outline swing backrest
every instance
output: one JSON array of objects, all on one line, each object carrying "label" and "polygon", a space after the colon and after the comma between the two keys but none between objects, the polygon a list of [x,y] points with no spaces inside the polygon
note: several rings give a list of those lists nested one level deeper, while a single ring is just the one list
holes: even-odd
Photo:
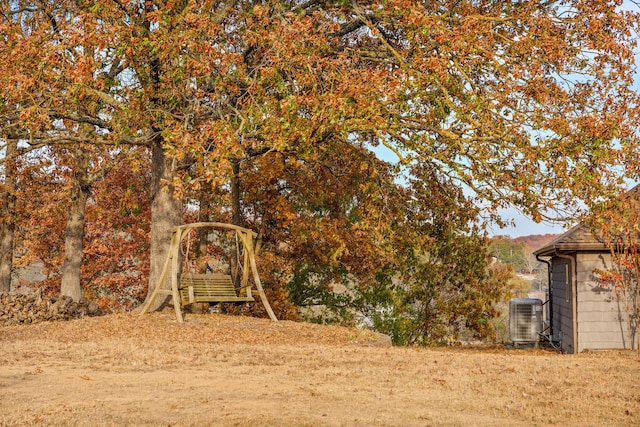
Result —
[{"label": "swing backrest", "polygon": [[230,275],[220,274],[196,274],[189,273],[181,275],[179,282],[179,288],[182,305],[191,304],[197,302],[243,302],[254,301],[250,288],[244,289],[236,289]]}]

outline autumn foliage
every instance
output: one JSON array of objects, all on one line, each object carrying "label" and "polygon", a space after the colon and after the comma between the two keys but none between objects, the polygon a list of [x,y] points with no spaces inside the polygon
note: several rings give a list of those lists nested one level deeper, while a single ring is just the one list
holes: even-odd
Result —
[{"label": "autumn foliage", "polygon": [[[54,290],[62,273],[62,292],[83,292],[113,307],[130,308],[157,285],[173,226],[196,219],[232,222],[259,231],[260,260],[267,293],[280,316],[297,317],[301,306],[332,307],[339,320],[351,322],[389,312],[413,334],[407,342],[438,342],[465,326],[481,336],[491,335],[486,319],[494,315],[493,303],[505,293],[505,274],[488,269],[483,224],[499,220],[496,209],[513,205],[538,220],[571,216],[596,197],[622,184],[621,165],[631,171],[636,154],[637,94],[631,89],[638,14],[621,11],[615,2],[576,0],[566,2],[458,1],[281,1],[251,2],[123,0],[73,1],[15,0],[0,5],[0,82],[0,138],[4,147],[4,197],[3,218],[3,265],[13,262],[7,254],[17,253],[16,263],[42,259]],[[338,284],[348,291],[333,293]]]}]

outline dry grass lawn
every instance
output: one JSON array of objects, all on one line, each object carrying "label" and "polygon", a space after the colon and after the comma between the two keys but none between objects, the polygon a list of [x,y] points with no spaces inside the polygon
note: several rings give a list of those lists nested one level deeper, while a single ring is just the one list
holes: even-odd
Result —
[{"label": "dry grass lawn", "polygon": [[47,426],[380,426],[475,425],[570,425],[603,426],[640,425],[640,357],[637,353],[617,352],[565,355],[539,350],[398,348],[371,344],[379,338],[370,333],[343,328],[218,315],[189,315],[184,325],[177,324],[172,313],[159,313],[143,316],[122,314],[64,322],[0,328],[0,426],[42,425]]}]

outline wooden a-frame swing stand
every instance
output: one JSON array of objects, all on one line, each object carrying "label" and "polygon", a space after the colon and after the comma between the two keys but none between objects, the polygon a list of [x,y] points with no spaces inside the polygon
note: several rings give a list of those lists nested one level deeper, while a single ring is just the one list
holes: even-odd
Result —
[{"label": "wooden a-frame swing stand", "polygon": [[[256,266],[254,244],[253,240],[258,234],[246,228],[230,224],[213,222],[200,222],[174,227],[172,231],[172,238],[168,256],[164,265],[159,281],[150,297],[141,308],[141,314],[147,313],[154,302],[159,295],[171,295],[178,323],[184,322],[181,306],[197,302],[247,302],[254,301],[252,294],[252,288],[249,282],[249,271],[251,271],[254,284],[262,302],[271,320],[277,321],[264,292]],[[191,230],[204,227],[228,230],[233,230],[243,246],[243,255],[241,285],[239,289],[235,288],[231,276],[226,274],[195,274],[191,273],[181,274],[180,251],[183,239],[188,236]],[[170,276],[170,288],[163,287]]]}]

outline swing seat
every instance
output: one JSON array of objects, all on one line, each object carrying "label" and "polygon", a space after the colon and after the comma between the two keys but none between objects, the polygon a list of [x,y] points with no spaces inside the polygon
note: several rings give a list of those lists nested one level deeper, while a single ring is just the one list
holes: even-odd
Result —
[{"label": "swing seat", "polygon": [[194,303],[203,302],[250,302],[254,300],[249,291],[248,295],[240,295],[234,285],[230,275],[222,274],[191,274],[190,273],[180,275],[179,284],[179,292],[182,306]]}]

